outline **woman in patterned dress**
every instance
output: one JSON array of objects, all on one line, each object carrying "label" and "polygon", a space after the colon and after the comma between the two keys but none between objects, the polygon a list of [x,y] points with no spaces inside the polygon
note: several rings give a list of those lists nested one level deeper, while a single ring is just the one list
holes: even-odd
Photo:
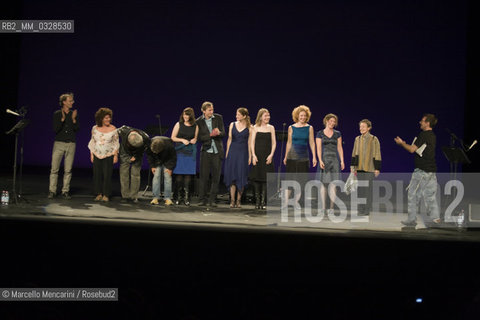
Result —
[{"label": "woman in patterned dress", "polygon": [[335,185],[329,183],[340,178],[340,171],[344,169],[344,156],[342,144],[342,137],[341,132],[334,129],[338,124],[338,118],[335,114],[329,113],[324,117],[323,122],[326,127],[318,132],[316,138],[317,153],[319,164],[318,169],[319,179],[322,183],[321,191],[322,201],[322,209],[326,209],[326,185],[328,185],[328,192],[330,200],[330,209],[333,210],[334,203],[336,196],[336,190]]}]

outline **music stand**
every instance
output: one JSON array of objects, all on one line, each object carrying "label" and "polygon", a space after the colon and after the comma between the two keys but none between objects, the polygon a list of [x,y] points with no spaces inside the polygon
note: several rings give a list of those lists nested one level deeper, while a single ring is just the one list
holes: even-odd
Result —
[{"label": "music stand", "polygon": [[18,198],[22,195],[18,194],[17,196],[16,187],[16,182],[17,164],[18,142],[18,136],[29,123],[31,121],[28,119],[22,119],[16,123],[10,130],[5,133],[8,135],[15,134],[15,146],[13,174],[13,189],[12,193],[14,197],[15,201],[15,204],[18,204]]},{"label": "music stand", "polygon": [[462,148],[455,147],[451,146],[443,146],[442,149],[443,152],[450,164],[451,172],[453,175],[454,180],[456,180],[457,168],[458,164],[466,164],[464,163],[470,164],[471,162],[466,154]]}]

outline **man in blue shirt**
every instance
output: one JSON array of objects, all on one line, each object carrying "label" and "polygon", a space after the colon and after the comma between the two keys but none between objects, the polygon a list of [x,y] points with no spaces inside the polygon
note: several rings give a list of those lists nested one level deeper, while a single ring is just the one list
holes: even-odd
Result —
[{"label": "man in blue shirt", "polygon": [[[202,109],[203,115],[197,119],[197,124],[199,128],[198,139],[202,144],[200,157],[199,188],[199,205],[217,206],[215,202],[220,180],[222,160],[224,157],[223,137],[225,136],[225,132],[223,118],[220,114],[214,113],[213,104],[207,101],[202,104]],[[211,174],[211,185],[207,186],[209,179]],[[207,190],[210,190],[209,196],[207,200]]]}]

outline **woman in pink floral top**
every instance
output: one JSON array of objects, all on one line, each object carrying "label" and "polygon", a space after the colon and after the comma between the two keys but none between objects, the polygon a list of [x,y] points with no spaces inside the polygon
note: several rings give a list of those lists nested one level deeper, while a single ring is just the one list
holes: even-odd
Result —
[{"label": "woman in pink floral top", "polygon": [[97,195],[94,201],[101,201],[108,202],[111,194],[111,178],[113,171],[113,165],[118,162],[119,141],[119,137],[115,126],[111,124],[113,113],[111,109],[107,108],[100,108],[95,114],[96,125],[92,129],[92,137],[88,145],[90,150],[91,160],[93,164],[94,184],[94,190]]}]

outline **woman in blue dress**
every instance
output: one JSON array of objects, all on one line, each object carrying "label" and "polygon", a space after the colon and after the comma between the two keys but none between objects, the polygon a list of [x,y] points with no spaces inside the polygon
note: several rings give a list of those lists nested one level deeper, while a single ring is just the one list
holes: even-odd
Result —
[{"label": "woman in blue dress", "polygon": [[[288,129],[288,138],[286,148],[286,154],[283,161],[286,166],[286,173],[301,173],[305,174],[309,172],[309,154],[308,149],[310,149],[312,156],[312,168],[317,165],[315,150],[314,130],[312,126],[308,124],[311,114],[310,108],[304,105],[300,105],[293,110],[292,117],[294,124],[290,125]],[[285,190],[283,207],[286,206],[290,194],[290,190]],[[301,195],[301,194],[295,196],[297,205]],[[300,182],[304,180],[301,174],[299,177]]]},{"label": "woman in blue dress", "polygon": [[[183,201],[187,206],[190,205],[190,196],[189,188],[192,178],[196,173],[196,145],[198,134],[198,127],[195,121],[195,116],[193,108],[185,108],[181,114],[179,122],[176,123],[171,134],[171,139],[176,143],[175,147],[177,154],[177,162],[173,174],[175,174],[176,196],[176,204],[179,205]],[[183,198],[182,195],[182,189],[183,191]]]},{"label": "woman in blue dress", "polygon": [[317,153],[319,164],[318,169],[319,179],[322,183],[321,191],[322,201],[322,208],[326,210],[326,190],[325,186],[328,185],[328,192],[330,200],[330,210],[333,210],[336,193],[335,185],[329,183],[340,178],[340,171],[344,169],[344,157],[342,143],[342,137],[340,132],[334,129],[338,124],[338,117],[334,114],[330,113],[324,117],[323,122],[326,127],[318,132],[316,138]]},{"label": "woman in blue dress", "polygon": [[229,127],[229,134],[227,142],[227,146],[225,159],[224,176],[224,182],[226,186],[230,188],[230,208],[241,208],[241,198],[244,188],[248,182],[248,169],[251,162],[251,151],[249,147],[251,135],[251,124],[249,114],[247,108],[238,108],[236,114],[236,122],[232,122]]}]

